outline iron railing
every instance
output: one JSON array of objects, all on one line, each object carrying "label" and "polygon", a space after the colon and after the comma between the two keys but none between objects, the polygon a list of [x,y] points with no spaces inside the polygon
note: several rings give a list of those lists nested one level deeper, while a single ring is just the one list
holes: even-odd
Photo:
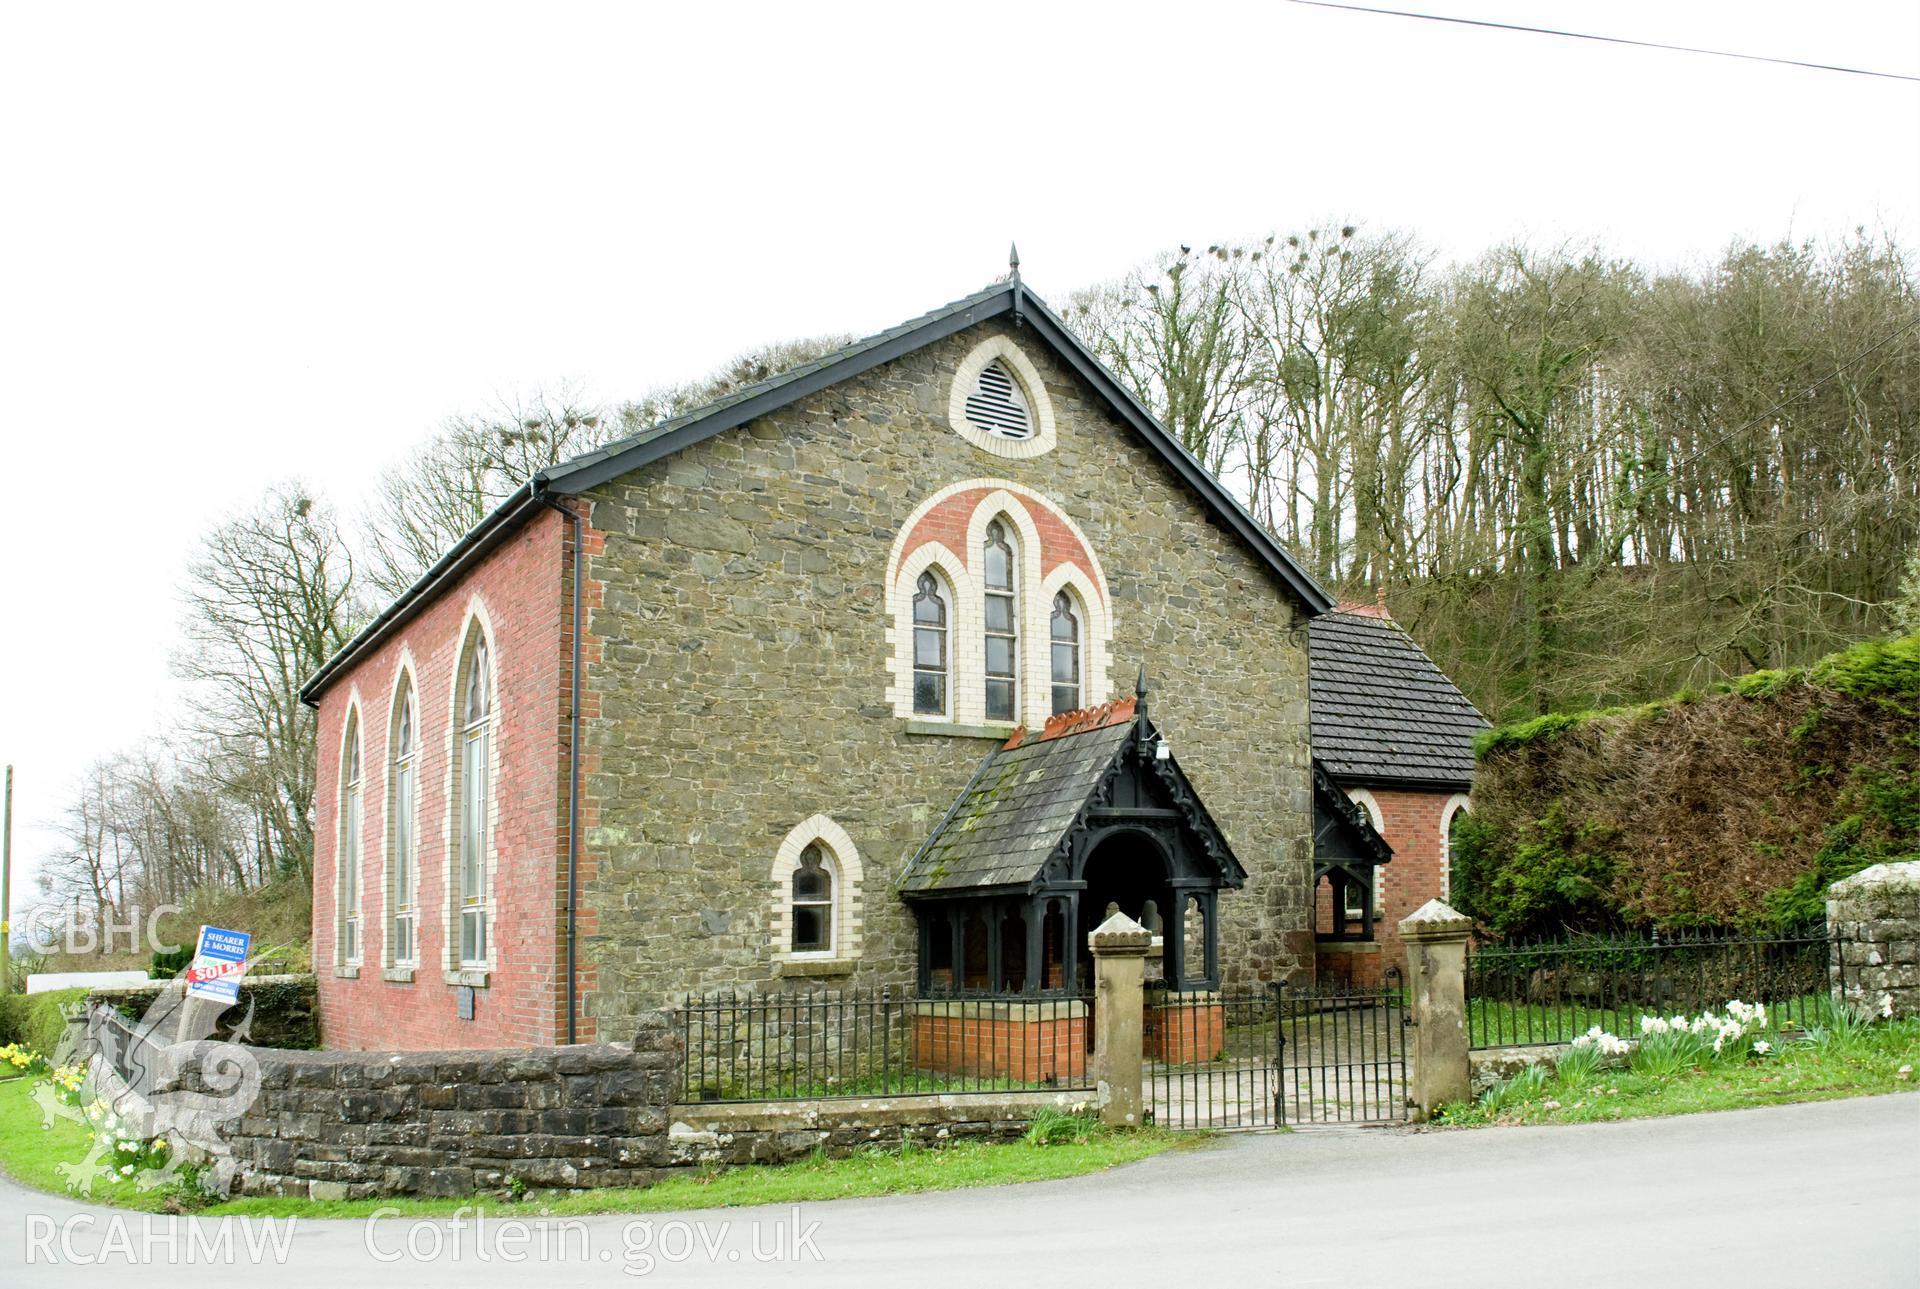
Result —
[{"label": "iron railing", "polygon": [[1473,1048],[1564,1044],[1595,1026],[1626,1038],[1638,1033],[1639,1017],[1717,1010],[1733,999],[1768,1005],[1774,1025],[1785,1029],[1803,1028],[1830,994],[1830,943],[1824,926],[1771,937],[1706,931],[1658,934],[1642,938],[1601,937],[1538,943],[1498,943],[1471,952],[1467,972],[1468,1030]]},{"label": "iron railing", "polygon": [[1039,995],[923,997],[893,990],[806,989],[780,993],[729,991],[693,996],[676,1009],[683,1050],[683,1101],[741,1101],[1090,1088],[1091,996]]}]

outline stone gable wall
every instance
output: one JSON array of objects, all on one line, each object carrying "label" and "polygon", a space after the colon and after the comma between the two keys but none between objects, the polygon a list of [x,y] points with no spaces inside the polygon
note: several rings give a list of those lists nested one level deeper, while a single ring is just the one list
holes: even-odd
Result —
[{"label": "stone gable wall", "polygon": [[[1083,530],[1105,570],[1113,600],[1113,693],[1128,693],[1139,662],[1152,672],[1152,712],[1251,876],[1245,889],[1222,896],[1222,959],[1229,980],[1312,968],[1308,916],[1311,823],[1304,622],[1288,594],[1238,539],[1208,521],[1203,504],[1034,337],[998,320],[959,334],[608,484],[589,495],[600,551],[590,557],[589,647],[604,661],[588,670],[584,912],[596,930],[581,943],[598,983],[585,1006],[606,1034],[681,990],[780,984],[768,927],[775,850],[799,821],[824,813],[858,845],[865,874],[863,947],[857,963],[827,965],[832,984],[907,984],[916,957],[911,915],[892,890],[903,867],[993,746],[985,739],[910,733],[888,704],[887,561],[896,536],[917,505],[946,486],[1002,478],[1042,492]],[[962,357],[988,333],[1011,335],[1039,367],[1057,420],[1058,448],[1025,461],[986,453],[946,427],[950,375]]]}]

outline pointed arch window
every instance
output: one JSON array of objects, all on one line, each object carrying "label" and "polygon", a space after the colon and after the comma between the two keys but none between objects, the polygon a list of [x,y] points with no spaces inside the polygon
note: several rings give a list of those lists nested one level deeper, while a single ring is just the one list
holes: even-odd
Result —
[{"label": "pointed arch window", "polygon": [[965,414],[968,421],[979,432],[1001,438],[1020,440],[1032,438],[1035,432],[1033,414],[1022,386],[1002,360],[994,359],[980,370],[965,401]]},{"label": "pointed arch window", "polygon": [[834,879],[820,846],[815,842],[805,847],[791,880],[791,950],[796,953],[829,953],[832,949],[834,917]]},{"label": "pointed arch window", "polygon": [[476,634],[470,652],[461,710],[460,756],[461,762],[458,873],[456,892],[459,958],[461,965],[480,965],[487,960],[489,931],[486,903],[486,874],[491,817],[491,749],[493,720],[491,662],[484,636]]},{"label": "pointed arch window", "polygon": [[363,808],[363,790],[359,720],[356,712],[349,718],[344,759],[338,882],[340,894],[339,955],[342,965],[353,966],[361,960],[361,859]]},{"label": "pointed arch window", "polygon": [[1050,624],[1052,712],[1056,715],[1083,707],[1082,668],[1082,622],[1071,595],[1063,589],[1054,599]]},{"label": "pointed arch window", "polygon": [[992,721],[1013,721],[1019,709],[1018,682],[1018,577],[1015,547],[1003,521],[996,519],[987,526],[983,549],[985,600],[985,717]]},{"label": "pointed arch window", "polygon": [[916,714],[943,715],[947,714],[950,685],[949,632],[950,616],[948,600],[938,577],[931,570],[920,574],[913,602],[913,709]]},{"label": "pointed arch window", "polygon": [[417,963],[417,833],[416,824],[418,731],[412,684],[403,682],[391,744],[393,750],[388,799],[390,852],[387,865],[388,955],[391,965],[405,966]]}]

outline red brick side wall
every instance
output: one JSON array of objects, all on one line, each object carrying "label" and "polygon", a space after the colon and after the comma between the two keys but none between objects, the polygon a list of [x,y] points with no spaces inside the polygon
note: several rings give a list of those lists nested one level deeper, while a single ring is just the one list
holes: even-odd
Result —
[{"label": "red brick side wall", "polygon": [[1023,1082],[1072,1081],[1085,1077],[1088,1058],[1088,1034],[1086,1016],[1058,1016],[1006,1017],[922,1012],[914,1015],[912,1028],[913,1064],[919,1070],[970,1077],[1001,1077]]},{"label": "red brick side wall", "polygon": [[[313,957],[319,988],[322,1042],[333,1049],[446,1049],[544,1045],[564,1040],[565,752],[569,661],[566,520],[546,511],[525,522],[475,567],[442,588],[428,607],[370,655],[336,678],[319,699]],[[476,601],[484,607],[495,674],[492,972],[486,987],[475,990],[474,1020],[459,1020],[455,986],[446,983],[448,863],[457,838],[453,788],[454,688],[466,623]],[[420,750],[416,773],[419,964],[410,983],[384,980],[386,929],[386,814],[392,703],[403,658],[412,660]],[[356,980],[335,973],[335,868],[339,834],[341,746],[350,703],[358,706],[362,744],[362,963]]]},{"label": "red brick side wall", "polygon": [[1177,1065],[1211,1062],[1225,1052],[1226,1024],[1224,1003],[1191,1002],[1147,1007],[1143,1026],[1143,1051],[1147,1058]]},{"label": "red brick side wall", "polygon": [[[1456,794],[1448,792],[1396,789],[1366,786],[1383,817],[1383,836],[1393,850],[1393,860],[1380,870],[1384,898],[1377,900],[1382,915],[1374,923],[1374,941],[1379,947],[1378,953],[1364,954],[1322,952],[1317,956],[1320,981],[1347,981],[1360,986],[1377,984],[1389,965],[1405,971],[1405,953],[1397,930],[1399,922],[1433,898],[1446,898],[1443,822],[1447,805]],[[1317,891],[1316,925],[1326,926],[1330,913],[1326,883]]]}]

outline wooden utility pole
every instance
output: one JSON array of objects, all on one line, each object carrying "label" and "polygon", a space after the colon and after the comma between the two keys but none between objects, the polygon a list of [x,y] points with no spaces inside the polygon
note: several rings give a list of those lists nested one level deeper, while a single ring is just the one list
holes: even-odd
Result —
[{"label": "wooden utility pole", "polygon": [[13,780],[13,767],[10,763],[5,769],[4,810],[4,822],[0,826],[0,888],[0,996],[11,992],[10,942],[11,932],[10,909],[11,847]]}]

